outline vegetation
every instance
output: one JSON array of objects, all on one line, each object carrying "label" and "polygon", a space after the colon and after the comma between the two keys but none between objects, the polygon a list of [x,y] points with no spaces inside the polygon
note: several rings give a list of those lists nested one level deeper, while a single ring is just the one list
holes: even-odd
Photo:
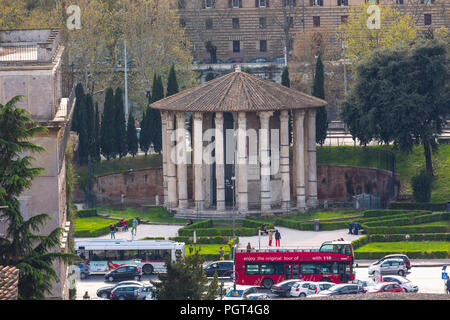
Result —
[{"label": "vegetation", "polygon": [[424,173],[425,172],[421,172],[421,174],[412,178],[411,183],[413,191],[413,196],[415,201],[418,202],[430,202],[431,196],[431,190],[432,178]]},{"label": "vegetation", "polygon": [[[322,61],[321,55],[319,53],[316,63],[314,79],[312,93],[312,95],[318,98],[325,100],[324,79],[324,67]],[[326,138],[327,134],[328,125],[327,116],[327,111],[325,106],[324,106],[317,109],[316,118],[316,142],[322,146]]]}]

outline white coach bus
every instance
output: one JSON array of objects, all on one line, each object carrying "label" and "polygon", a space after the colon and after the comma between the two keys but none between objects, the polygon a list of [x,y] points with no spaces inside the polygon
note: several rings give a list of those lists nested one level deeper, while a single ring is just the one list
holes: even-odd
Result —
[{"label": "white coach bus", "polygon": [[176,261],[176,255],[179,250],[181,257],[185,258],[185,243],[163,240],[148,240],[92,239],[94,240],[75,241],[75,247],[76,253],[82,258],[89,269],[89,274],[103,274],[122,265],[129,264],[138,266],[144,274],[151,274],[154,272],[166,272],[165,263],[166,256],[170,256],[171,261]]}]

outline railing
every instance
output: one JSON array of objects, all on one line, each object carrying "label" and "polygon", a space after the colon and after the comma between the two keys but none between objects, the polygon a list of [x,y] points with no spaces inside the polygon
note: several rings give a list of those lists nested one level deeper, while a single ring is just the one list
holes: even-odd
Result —
[{"label": "railing", "polygon": [[63,160],[65,156],[65,153],[68,139],[69,139],[70,132],[72,119],[72,115],[73,109],[75,102],[75,86],[73,86],[71,93],[68,100],[66,108],[67,110],[65,119],[66,123],[64,128],[64,132],[60,143],[59,150],[59,172],[62,168]]},{"label": "railing", "polygon": [[5,62],[28,61],[37,61],[38,57],[38,47],[35,45],[29,45],[9,46],[5,46],[1,45],[0,48],[0,62]]}]

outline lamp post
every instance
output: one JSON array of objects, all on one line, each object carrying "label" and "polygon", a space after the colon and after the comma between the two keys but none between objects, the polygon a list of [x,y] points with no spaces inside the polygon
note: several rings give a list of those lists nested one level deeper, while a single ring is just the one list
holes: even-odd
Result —
[{"label": "lamp post", "polygon": [[[233,176],[231,178],[232,183],[231,184],[232,194],[233,192],[232,199],[232,216],[233,236],[233,242],[232,253],[232,257],[233,263],[235,260],[235,252],[236,248],[235,239],[236,238],[235,233],[235,182],[236,178],[237,177]],[[235,274],[233,277],[233,290],[236,291],[236,285]]]}]

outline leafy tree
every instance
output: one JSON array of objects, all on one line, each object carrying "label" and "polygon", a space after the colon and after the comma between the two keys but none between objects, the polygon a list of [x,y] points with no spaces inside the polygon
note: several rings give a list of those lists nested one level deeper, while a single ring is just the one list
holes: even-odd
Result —
[{"label": "leafy tree", "polygon": [[32,180],[43,172],[43,168],[32,167],[33,157],[27,154],[44,152],[43,148],[28,141],[34,136],[47,131],[44,127],[35,126],[26,111],[15,106],[21,97],[16,96],[4,105],[0,104],[0,206],[7,206],[0,213],[0,218],[5,218],[7,225],[6,237],[0,237],[0,265],[8,265],[15,266],[20,270],[19,277],[19,299],[42,299],[51,292],[53,281],[58,281],[58,275],[54,269],[53,263],[60,259],[70,264],[76,256],[70,254],[59,252],[60,237],[65,229],[56,228],[47,235],[36,234],[40,229],[51,217],[46,214],[38,214],[25,221],[20,212],[20,203],[18,197],[32,185]]},{"label": "leafy tree", "polygon": [[114,96],[114,92],[112,88],[107,88],[105,96],[104,108],[102,116],[101,128],[100,132],[101,150],[102,155],[108,160],[115,158],[117,154],[117,150],[115,140],[115,113]]},{"label": "leafy tree", "polygon": [[[327,111],[325,106],[317,109],[316,114],[316,142],[322,146],[326,138],[327,134],[328,125],[327,116]],[[320,53],[317,59],[312,95],[321,99],[325,100],[324,81],[324,67],[322,61]]]},{"label": "leafy tree", "polygon": [[402,45],[391,48],[379,49],[370,54],[356,66],[356,80],[343,104],[342,118],[348,125],[352,136],[360,140],[363,145],[374,139],[381,143],[392,143],[403,151],[410,152],[414,145],[421,144],[424,149],[427,176],[432,176],[431,147],[436,146],[436,138],[440,134],[450,112],[450,96],[448,82],[448,53],[446,44],[437,40],[420,40],[412,46],[406,46]]},{"label": "leafy tree", "polygon": [[138,152],[138,140],[137,135],[134,118],[133,117],[131,113],[130,113],[128,118],[127,129],[127,140],[128,152],[134,157]]},{"label": "leafy tree", "polygon": [[170,70],[169,73],[167,87],[166,97],[167,97],[179,92],[179,88],[176,76],[175,67],[176,66],[172,65]]},{"label": "leafy tree", "polygon": [[152,282],[154,289],[154,294],[158,300],[201,300],[204,296],[205,287],[208,281],[203,269],[203,260],[197,251],[195,254],[188,256],[184,261],[179,255],[176,262],[172,262],[169,257],[165,263],[168,272],[158,275],[160,282]]},{"label": "leafy tree", "polygon": [[127,155],[128,151],[127,144],[127,137],[125,120],[123,96],[122,90],[119,86],[116,90],[114,98],[115,114],[115,141],[118,155],[121,158]]}]

